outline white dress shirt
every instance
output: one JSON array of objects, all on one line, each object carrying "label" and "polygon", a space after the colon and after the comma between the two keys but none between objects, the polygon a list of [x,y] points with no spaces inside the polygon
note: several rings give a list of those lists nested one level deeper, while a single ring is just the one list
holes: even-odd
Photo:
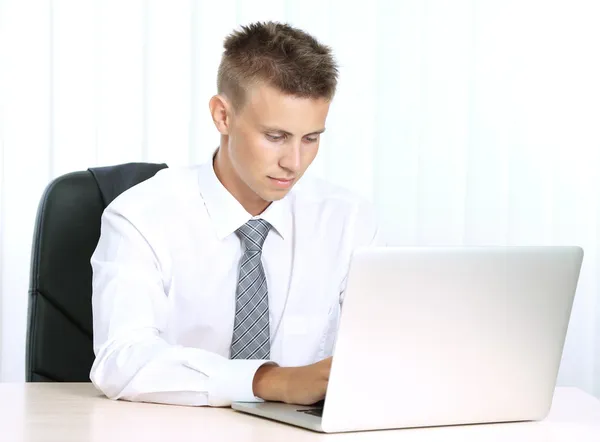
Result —
[{"label": "white dress shirt", "polygon": [[[108,398],[173,404],[227,406],[233,401],[261,401],[253,395],[252,382],[256,371],[266,360],[229,360],[235,312],[235,297],[242,246],[234,231],[252,218],[218,180],[211,161],[198,167],[163,169],[155,176],[123,193],[108,206],[102,217],[101,237],[91,260],[93,271],[93,319],[95,360],[90,375],[92,381]],[[259,217],[273,225],[263,247],[262,260],[267,281],[271,340],[271,361],[283,366],[299,366],[314,363],[332,354],[351,254],[358,247],[373,245],[379,241],[376,222],[370,204],[347,191],[307,175],[282,200],[273,202]]]}]

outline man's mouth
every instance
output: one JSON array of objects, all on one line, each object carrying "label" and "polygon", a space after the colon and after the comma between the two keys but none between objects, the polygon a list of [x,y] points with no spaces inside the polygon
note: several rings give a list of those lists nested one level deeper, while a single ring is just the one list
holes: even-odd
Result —
[{"label": "man's mouth", "polygon": [[290,187],[294,180],[295,179],[283,178],[269,177],[272,182],[277,186],[283,188],[285,188]]}]

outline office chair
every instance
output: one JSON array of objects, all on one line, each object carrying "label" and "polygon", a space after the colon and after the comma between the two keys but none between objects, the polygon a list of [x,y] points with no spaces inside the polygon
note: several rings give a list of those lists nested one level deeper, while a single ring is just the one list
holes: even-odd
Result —
[{"label": "office chair", "polygon": [[35,224],[31,259],[26,354],[26,381],[31,382],[89,382],[89,374],[94,358],[91,296],[92,292],[92,272],[90,260],[99,239],[101,216],[107,205],[123,191],[151,177],[167,166],[163,164],[143,163],[130,163],[114,166],[95,168],[71,173],[58,177],[47,186],[40,201]]}]

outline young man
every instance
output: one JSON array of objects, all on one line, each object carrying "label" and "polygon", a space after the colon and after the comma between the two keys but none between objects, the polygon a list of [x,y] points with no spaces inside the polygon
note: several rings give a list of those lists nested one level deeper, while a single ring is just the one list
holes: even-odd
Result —
[{"label": "young man", "polygon": [[324,398],[351,253],[358,247],[373,245],[378,239],[376,222],[368,204],[350,193],[313,177],[299,181],[316,156],[337,81],[337,68],[329,49],[301,30],[282,24],[269,22],[249,25],[227,37],[218,75],[218,94],[210,99],[210,111],[221,142],[211,161],[199,167],[162,170],[154,177],[121,194],[103,213],[100,241],[91,260],[93,269],[94,362],[90,379],[108,398],[173,404],[227,406],[233,401],[270,400],[309,405]]}]

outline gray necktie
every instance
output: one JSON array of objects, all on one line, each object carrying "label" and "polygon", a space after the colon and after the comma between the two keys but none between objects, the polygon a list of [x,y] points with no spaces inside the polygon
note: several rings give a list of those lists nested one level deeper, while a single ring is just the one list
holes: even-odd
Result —
[{"label": "gray necktie", "polygon": [[265,275],[261,260],[262,247],[271,227],[269,223],[261,219],[254,219],[249,221],[237,230],[236,233],[240,239],[244,250],[240,263],[238,282],[236,292],[236,309],[231,349],[231,359],[270,359],[270,341],[268,295],[267,284]]}]

